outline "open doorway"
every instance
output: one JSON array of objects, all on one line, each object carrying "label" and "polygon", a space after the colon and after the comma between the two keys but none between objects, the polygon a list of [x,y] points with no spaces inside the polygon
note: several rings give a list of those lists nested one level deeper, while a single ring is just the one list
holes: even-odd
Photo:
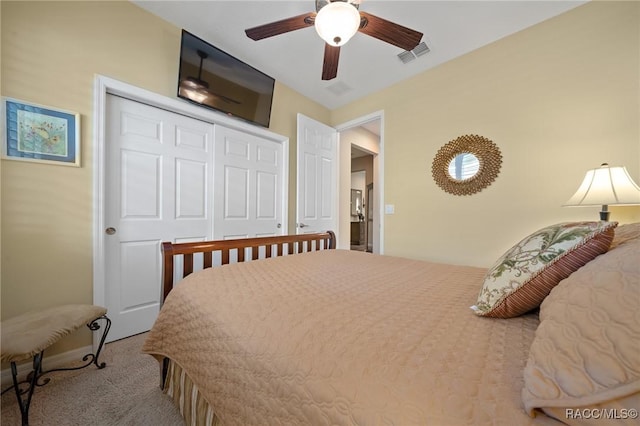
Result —
[{"label": "open doorway", "polygon": [[359,149],[355,146],[351,146],[351,201],[350,205],[351,209],[350,222],[350,246],[351,250],[364,251],[373,252],[373,241],[372,226],[367,226],[369,222],[373,220],[373,211],[369,207],[373,200],[373,192],[366,190],[370,187],[373,188],[373,155]]},{"label": "open doorway", "polygon": [[366,251],[366,206],[369,202],[365,200],[367,181],[367,173],[365,169],[355,171],[353,163],[353,152],[352,155],[352,163],[350,199],[350,250]]},{"label": "open doorway", "polygon": [[[343,164],[348,164],[343,173],[344,178],[340,184],[340,191],[344,196],[343,200],[349,200],[348,208],[341,209],[340,220],[344,230],[348,230],[349,238],[349,247],[354,250],[376,253],[382,253],[381,229],[382,223],[380,203],[382,199],[381,192],[381,152],[382,148],[381,137],[382,118],[380,113],[338,127],[342,154]],[[349,162],[345,159],[348,151],[350,157]]]}]

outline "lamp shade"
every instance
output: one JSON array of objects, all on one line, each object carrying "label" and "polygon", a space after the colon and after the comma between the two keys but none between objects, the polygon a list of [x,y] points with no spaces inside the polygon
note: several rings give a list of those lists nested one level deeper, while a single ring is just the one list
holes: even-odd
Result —
[{"label": "lamp shade", "polygon": [[640,188],[632,179],[624,166],[610,166],[604,163],[601,167],[587,171],[582,183],[576,192],[564,205],[569,206],[623,205],[636,205],[640,204]]},{"label": "lamp shade", "polygon": [[315,19],[315,28],[319,36],[330,45],[335,46],[342,46],[357,32],[360,25],[360,15],[357,9],[353,5],[348,2],[340,1],[334,1],[326,5],[319,10]]}]

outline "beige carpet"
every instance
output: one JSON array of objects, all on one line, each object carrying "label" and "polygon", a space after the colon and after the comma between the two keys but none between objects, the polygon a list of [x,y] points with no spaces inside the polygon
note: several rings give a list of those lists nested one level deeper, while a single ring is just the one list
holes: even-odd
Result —
[{"label": "beige carpet", "polygon": [[[81,370],[70,372],[55,372],[48,376],[52,379],[47,385],[37,388],[33,397],[29,414],[29,426],[65,426],[80,425],[84,426],[159,425],[163,426],[184,425],[183,421],[170,399],[159,389],[159,369],[157,361],[150,356],[139,352],[147,334],[142,334],[105,345],[99,361],[108,363],[104,369],[99,370],[93,365]],[[2,395],[0,425],[5,426],[21,425],[20,415],[15,393],[10,391]]]}]

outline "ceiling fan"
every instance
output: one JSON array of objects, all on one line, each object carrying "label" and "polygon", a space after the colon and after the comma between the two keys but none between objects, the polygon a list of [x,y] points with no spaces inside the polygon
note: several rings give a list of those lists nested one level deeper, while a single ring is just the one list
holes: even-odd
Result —
[{"label": "ceiling fan", "polygon": [[208,56],[206,52],[198,49],[196,52],[200,59],[197,77],[190,76],[181,80],[179,86],[179,90],[182,95],[199,103],[203,103],[207,104],[220,100],[226,103],[241,104],[241,102],[220,94],[212,92],[209,88],[209,83],[202,79],[203,63]]},{"label": "ceiling fan", "polygon": [[360,0],[316,0],[316,12],[311,12],[244,30],[246,35],[253,40],[259,40],[299,29],[315,26],[317,32],[326,42],[325,47],[322,80],[331,80],[337,76],[340,48],[358,31],[401,48],[408,51],[412,50],[419,44],[423,34],[419,32],[365,12],[359,11]]}]

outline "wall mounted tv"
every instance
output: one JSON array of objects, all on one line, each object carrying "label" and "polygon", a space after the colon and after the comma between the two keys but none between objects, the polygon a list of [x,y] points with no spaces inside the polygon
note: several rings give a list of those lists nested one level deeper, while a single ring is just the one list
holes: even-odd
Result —
[{"label": "wall mounted tv", "polygon": [[188,100],[202,106],[214,109],[265,127],[269,126],[274,86],[274,79],[190,33],[183,29],[182,34],[179,70],[178,97]]}]

